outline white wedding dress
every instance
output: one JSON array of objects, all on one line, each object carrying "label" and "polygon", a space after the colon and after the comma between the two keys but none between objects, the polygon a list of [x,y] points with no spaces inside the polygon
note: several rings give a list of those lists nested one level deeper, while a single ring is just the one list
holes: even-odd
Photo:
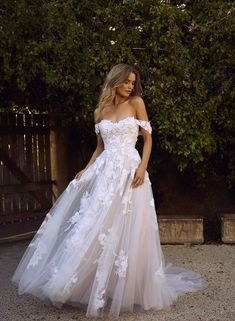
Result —
[{"label": "white wedding dress", "polygon": [[117,122],[103,120],[95,125],[96,134],[101,133],[104,143],[104,150],[95,161],[83,174],[79,180],[73,179],[55,203],[27,248],[12,278],[12,282],[18,283],[18,294],[29,293],[59,308],[64,304],[84,308],[87,316],[102,316],[107,312],[109,317],[118,317],[121,311],[141,311],[151,309],[156,310],[166,308],[181,294],[200,290],[207,286],[207,282],[201,274],[190,270],[165,264],[159,238],[158,226],[150,179],[146,171],[143,185],[132,189],[131,184],[137,167],[141,160],[138,152],[135,148],[140,126],[151,133],[151,127],[149,122],[135,119],[132,115]]}]

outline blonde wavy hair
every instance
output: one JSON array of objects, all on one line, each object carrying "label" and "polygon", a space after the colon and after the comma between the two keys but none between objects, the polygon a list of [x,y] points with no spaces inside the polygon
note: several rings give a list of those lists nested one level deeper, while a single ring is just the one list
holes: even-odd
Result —
[{"label": "blonde wavy hair", "polygon": [[120,63],[112,67],[112,68],[108,74],[102,88],[98,103],[95,112],[95,118],[99,120],[101,113],[105,106],[111,105],[114,101],[116,94],[116,88],[127,80],[130,73],[134,73],[136,77],[136,81],[135,82],[134,87],[130,95],[131,96],[141,96],[142,90],[141,82],[140,80],[140,76],[137,70],[132,66],[124,63]]}]

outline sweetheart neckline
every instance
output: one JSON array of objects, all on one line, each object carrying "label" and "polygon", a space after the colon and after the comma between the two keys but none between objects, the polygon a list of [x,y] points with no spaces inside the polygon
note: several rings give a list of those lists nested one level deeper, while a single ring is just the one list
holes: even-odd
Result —
[{"label": "sweetheart neckline", "polygon": [[111,120],[107,119],[103,119],[99,122],[95,124],[97,125],[101,123],[101,122],[106,121],[113,123],[111,124],[116,124],[120,123],[120,122],[130,118],[134,118],[132,119],[137,120],[134,116],[128,116],[115,122]]},{"label": "sweetheart neckline", "polygon": [[[105,121],[113,125],[117,125],[124,121],[128,119],[133,119],[136,125],[138,125],[142,127],[147,130],[151,135],[152,131],[152,128],[149,120],[141,120],[137,119],[133,116],[128,116],[115,122],[111,120],[107,119],[103,119],[99,122],[95,124],[95,130],[97,134],[98,134],[100,130],[99,125],[100,124]],[[146,125],[145,127],[145,123],[147,123]]]}]

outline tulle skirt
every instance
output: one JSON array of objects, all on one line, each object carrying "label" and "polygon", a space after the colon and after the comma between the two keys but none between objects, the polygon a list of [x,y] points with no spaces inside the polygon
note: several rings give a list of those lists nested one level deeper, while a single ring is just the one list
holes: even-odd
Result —
[{"label": "tulle skirt", "polygon": [[110,317],[118,317],[121,311],[142,311],[151,309],[156,310],[163,309],[170,306],[179,295],[200,290],[207,286],[207,281],[200,273],[166,264],[161,248],[159,237],[158,225],[150,180],[147,171],[143,184],[137,188],[131,188],[134,171],[140,160],[137,150],[134,164],[133,158],[130,165],[127,158],[120,167],[120,159],[117,165],[111,154],[104,151],[82,176],[80,180],[72,180],[53,206],[27,248],[12,277],[12,281],[18,285],[18,294],[28,293],[59,308],[66,304],[85,309],[87,316],[101,316],[105,313]]}]

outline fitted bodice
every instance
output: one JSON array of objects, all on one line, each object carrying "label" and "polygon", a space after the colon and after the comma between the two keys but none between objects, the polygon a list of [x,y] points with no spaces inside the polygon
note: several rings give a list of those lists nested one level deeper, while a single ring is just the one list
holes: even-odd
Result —
[{"label": "fitted bodice", "polygon": [[100,133],[104,142],[104,146],[105,150],[118,150],[129,149],[135,148],[135,146],[139,132],[139,125],[151,134],[152,130],[151,126],[149,121],[139,120],[133,116],[129,116],[116,122],[110,120],[104,119],[99,122],[100,123],[95,124],[95,130],[96,134]]}]

